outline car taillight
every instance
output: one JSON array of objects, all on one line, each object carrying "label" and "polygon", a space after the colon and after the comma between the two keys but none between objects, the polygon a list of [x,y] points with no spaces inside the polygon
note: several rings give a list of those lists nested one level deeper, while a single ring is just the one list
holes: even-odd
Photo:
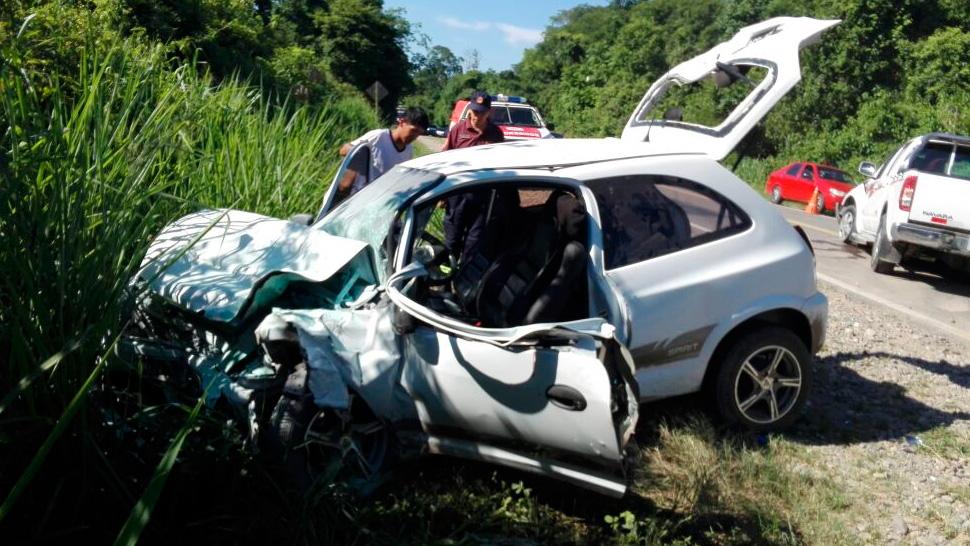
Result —
[{"label": "car taillight", "polygon": [[917,182],[917,176],[909,176],[904,181],[899,199],[899,208],[904,211],[910,211],[915,193]]}]

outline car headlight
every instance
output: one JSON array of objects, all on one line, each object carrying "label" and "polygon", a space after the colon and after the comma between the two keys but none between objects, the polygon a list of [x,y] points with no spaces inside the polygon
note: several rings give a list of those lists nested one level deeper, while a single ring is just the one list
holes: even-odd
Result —
[{"label": "car headlight", "polygon": [[847,193],[845,192],[834,188],[830,188],[829,191],[830,195],[834,196],[835,197],[842,197]]}]

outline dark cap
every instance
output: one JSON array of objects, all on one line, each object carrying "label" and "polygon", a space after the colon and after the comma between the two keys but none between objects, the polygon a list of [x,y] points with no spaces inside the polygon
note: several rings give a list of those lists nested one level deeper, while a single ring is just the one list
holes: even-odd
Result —
[{"label": "dark cap", "polygon": [[469,100],[469,108],[477,113],[481,113],[489,110],[491,106],[491,97],[486,93],[482,91],[476,91],[471,96]]}]

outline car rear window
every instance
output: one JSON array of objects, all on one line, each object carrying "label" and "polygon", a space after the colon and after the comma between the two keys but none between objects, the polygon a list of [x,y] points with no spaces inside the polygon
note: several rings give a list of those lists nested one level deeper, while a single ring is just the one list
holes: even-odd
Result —
[{"label": "car rear window", "polygon": [[929,173],[944,174],[946,173],[950,158],[953,148],[953,144],[934,142],[930,142],[917,152],[910,161],[909,168],[918,170]]},{"label": "car rear window", "polygon": [[970,178],[970,147],[947,142],[931,141],[915,153],[909,162],[908,168],[930,173],[939,174],[963,178]]},{"label": "car rear window", "polygon": [[750,218],[736,205],[725,197],[702,185],[685,179],[673,177],[640,175],[588,181],[587,185],[594,193],[601,219],[604,243],[604,256],[607,269],[614,269],[711,242],[747,230],[751,225]]},{"label": "car rear window", "polygon": [[839,170],[823,167],[819,167],[819,177],[823,179],[836,181],[846,183],[853,183],[852,179],[844,172]]},{"label": "car rear window", "polygon": [[962,146],[957,146],[952,166],[950,170],[950,175],[962,178],[970,178],[970,148]]},{"label": "car rear window", "polygon": [[793,165],[786,171],[786,175],[793,176],[797,176],[800,169],[801,169],[801,163],[797,163]]}]

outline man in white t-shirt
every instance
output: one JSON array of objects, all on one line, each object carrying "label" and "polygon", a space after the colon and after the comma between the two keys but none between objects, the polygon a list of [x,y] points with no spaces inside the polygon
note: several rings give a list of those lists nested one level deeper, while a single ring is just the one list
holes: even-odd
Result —
[{"label": "man in white t-shirt", "polygon": [[398,164],[411,159],[413,155],[412,142],[425,133],[429,123],[428,117],[423,109],[414,107],[407,109],[397,121],[397,126],[393,129],[378,129],[370,131],[349,143],[345,143],[339,151],[341,156],[346,156],[354,146],[366,141],[370,149],[370,168],[366,175],[361,172],[364,167],[351,164],[340,182],[338,190],[340,195],[351,195],[359,191],[368,184]]}]

